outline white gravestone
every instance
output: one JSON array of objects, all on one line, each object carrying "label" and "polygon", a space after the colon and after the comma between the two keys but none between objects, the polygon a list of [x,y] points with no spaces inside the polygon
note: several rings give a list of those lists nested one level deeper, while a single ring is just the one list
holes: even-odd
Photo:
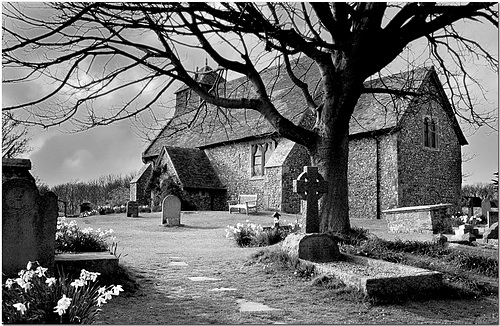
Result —
[{"label": "white gravestone", "polygon": [[162,205],[162,225],[171,226],[179,226],[180,222],[181,202],[179,198],[173,195],[169,195],[164,198]]}]

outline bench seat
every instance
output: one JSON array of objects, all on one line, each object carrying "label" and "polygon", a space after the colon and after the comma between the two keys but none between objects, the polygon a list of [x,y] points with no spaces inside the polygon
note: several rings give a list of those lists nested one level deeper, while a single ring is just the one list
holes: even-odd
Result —
[{"label": "bench seat", "polygon": [[250,210],[257,212],[257,195],[240,195],[239,194],[237,202],[236,200],[228,201],[229,209],[229,211],[230,215],[232,210],[237,209],[239,213],[243,209],[248,216]]}]

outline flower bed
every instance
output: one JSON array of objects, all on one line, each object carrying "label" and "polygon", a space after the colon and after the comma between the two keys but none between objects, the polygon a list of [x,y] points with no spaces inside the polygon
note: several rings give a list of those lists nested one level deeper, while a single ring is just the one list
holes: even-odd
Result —
[{"label": "flower bed", "polygon": [[90,272],[82,269],[79,278],[73,280],[66,277],[53,278],[46,275],[47,269],[37,263],[28,262],[26,270],[21,270],[17,279],[7,279],[2,288],[2,323],[43,324],[89,324],[94,322],[102,307],[109,300],[123,291],[121,285],[99,286],[96,281],[100,273]]},{"label": "flower bed", "polygon": [[57,222],[56,241],[55,250],[60,253],[67,252],[101,252],[109,250],[114,247],[115,241],[115,237],[110,235],[114,232],[112,229],[102,231],[100,228],[95,230],[91,228],[80,229],[76,222],[74,221],[67,222],[66,217],[59,217]]},{"label": "flower bed", "polygon": [[[247,219],[246,224],[239,223],[234,226],[228,225],[226,229],[226,238],[233,238],[239,247],[257,247],[273,245],[284,240],[288,234],[300,231],[301,225],[297,222],[286,225],[271,228],[262,226],[254,223],[250,223]],[[286,221],[282,222],[286,224]]]}]

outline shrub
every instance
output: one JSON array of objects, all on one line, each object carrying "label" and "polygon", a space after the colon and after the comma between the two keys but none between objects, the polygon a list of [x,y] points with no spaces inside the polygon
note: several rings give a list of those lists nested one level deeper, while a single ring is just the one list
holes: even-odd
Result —
[{"label": "shrub", "polygon": [[73,280],[63,277],[55,278],[46,276],[47,268],[43,268],[37,263],[28,262],[26,270],[19,271],[19,277],[15,279],[7,279],[2,288],[2,323],[45,324],[54,324],[58,323],[71,324],[89,324],[94,322],[100,311],[100,307],[114,296],[123,291],[121,285],[105,286],[101,287],[97,285],[96,280],[99,274],[82,270],[79,278]]},{"label": "shrub", "polygon": [[67,222],[65,217],[58,217],[55,247],[56,252],[100,252],[109,250],[111,244],[114,243],[115,237],[111,236],[114,230],[110,229],[102,232],[100,229],[94,230],[91,228],[80,229],[75,221]]}]

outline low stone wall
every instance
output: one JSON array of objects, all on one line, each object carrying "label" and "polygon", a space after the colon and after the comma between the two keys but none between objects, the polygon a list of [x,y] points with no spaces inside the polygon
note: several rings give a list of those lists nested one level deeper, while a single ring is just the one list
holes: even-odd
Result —
[{"label": "low stone wall", "polygon": [[416,206],[397,208],[383,211],[384,216],[388,224],[389,232],[396,233],[414,233],[412,232],[430,234],[437,233],[444,220],[449,212],[447,211],[454,206],[450,204],[439,204],[435,205]]}]

